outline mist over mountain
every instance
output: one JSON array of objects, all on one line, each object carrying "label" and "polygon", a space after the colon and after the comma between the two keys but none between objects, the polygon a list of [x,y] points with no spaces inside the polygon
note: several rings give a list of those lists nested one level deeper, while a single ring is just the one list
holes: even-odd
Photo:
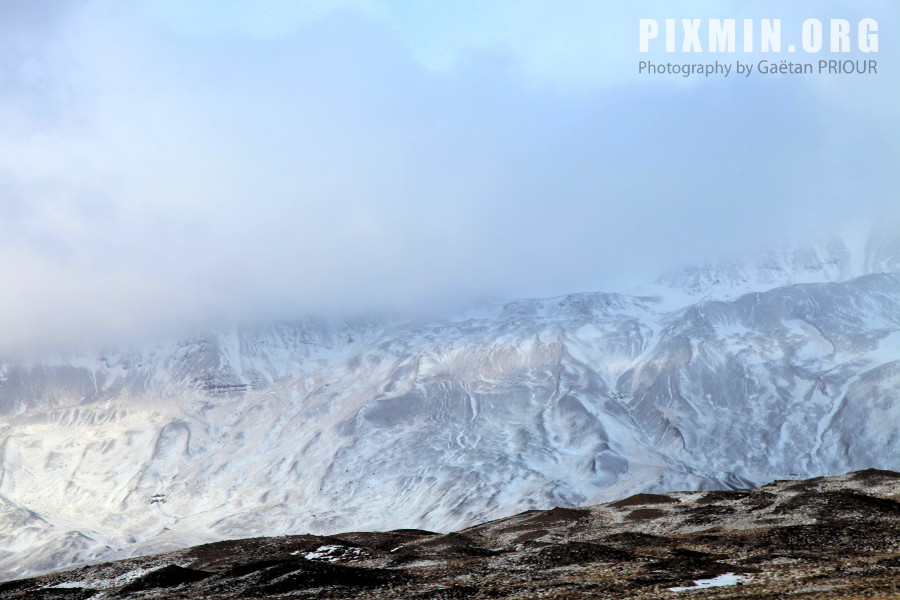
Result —
[{"label": "mist over mountain", "polygon": [[[571,0],[561,10],[539,1],[458,2],[450,5],[363,0],[312,2],[232,0],[227,8],[207,0],[124,3],[114,0],[0,2],[0,288],[0,352],[131,344],[254,320],[290,319],[303,314],[338,316],[419,309],[434,312],[473,298],[551,297],[575,291],[626,290],[668,267],[678,267],[898,215],[899,73],[886,67],[873,77],[752,78],[650,78],[638,74],[638,19],[704,12],[697,2],[632,4]],[[810,16],[806,5],[771,5],[718,0],[705,9],[750,19],[781,17],[786,33]],[[821,1],[815,12],[897,23],[900,9],[894,2]],[[900,61],[896,45],[883,43],[877,59],[888,65]]]},{"label": "mist over mountain", "polygon": [[652,288],[665,294],[638,296],[599,292],[481,305],[453,318],[438,320],[369,319],[349,322],[311,319],[218,331],[167,343],[3,363],[0,374],[0,568],[7,579],[92,560],[143,554],[232,537],[403,528],[449,531],[527,509],[597,503],[639,492],[745,487],[780,479],[833,474],[864,468],[900,469],[900,403],[900,282],[894,238],[877,232],[858,245],[832,240],[820,245],[773,252],[749,264],[697,268],[661,278]]}]

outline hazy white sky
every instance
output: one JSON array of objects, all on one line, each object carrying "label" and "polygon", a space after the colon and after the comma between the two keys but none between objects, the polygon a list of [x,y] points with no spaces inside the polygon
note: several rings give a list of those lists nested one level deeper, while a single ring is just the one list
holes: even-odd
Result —
[{"label": "hazy white sky", "polygon": [[[896,2],[759,2],[750,13],[740,1],[607,3],[599,0],[230,0],[33,0],[0,3],[0,331],[3,347],[109,340],[235,320],[420,307],[484,296],[556,295],[573,291],[609,290],[682,262],[725,255],[763,243],[822,232],[897,210],[900,127]],[[878,59],[878,76],[797,76],[693,79],[638,74],[638,18],[781,18],[787,30],[806,18],[878,18],[880,43]],[[655,52],[649,59],[661,62],[755,61],[762,57],[706,54],[699,58]]]}]

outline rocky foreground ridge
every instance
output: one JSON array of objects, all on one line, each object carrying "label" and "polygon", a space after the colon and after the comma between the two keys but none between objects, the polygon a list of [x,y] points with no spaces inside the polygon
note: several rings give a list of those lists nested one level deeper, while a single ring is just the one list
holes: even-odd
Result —
[{"label": "rocky foreground ridge", "polygon": [[834,477],[776,481],[756,489],[642,494],[599,506],[532,510],[444,535],[411,529],[382,532],[353,532],[328,536],[300,535],[217,542],[168,553],[101,564],[0,584],[0,598],[56,599],[119,598],[165,599],[299,598],[458,599],[495,598],[528,599],[623,598],[646,599],[690,597],[744,599],[900,598],[900,473],[871,469]]}]

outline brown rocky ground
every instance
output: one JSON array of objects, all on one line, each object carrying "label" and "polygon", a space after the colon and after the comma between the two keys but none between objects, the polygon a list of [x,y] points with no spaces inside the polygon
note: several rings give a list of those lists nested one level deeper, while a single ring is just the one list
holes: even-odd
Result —
[{"label": "brown rocky ground", "polygon": [[[55,599],[117,598],[148,599],[356,598],[441,600],[494,598],[525,599],[627,598],[632,599],[688,598],[717,599],[900,599],[900,472],[867,470],[836,477],[776,482],[751,490],[642,494],[608,504],[584,508],[530,511],[444,535],[417,530],[343,533],[328,537],[304,535],[219,542],[165,554],[90,566],[30,579],[0,583],[0,598]],[[729,573],[746,576],[734,585],[679,591],[669,589]]]}]

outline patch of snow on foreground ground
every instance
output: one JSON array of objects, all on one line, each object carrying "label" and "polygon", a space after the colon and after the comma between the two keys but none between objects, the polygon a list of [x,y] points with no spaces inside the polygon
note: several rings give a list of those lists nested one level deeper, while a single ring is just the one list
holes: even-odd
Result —
[{"label": "patch of snow on foreground ground", "polygon": [[669,588],[669,590],[677,592],[694,590],[712,587],[726,586],[740,584],[751,579],[745,575],[738,575],[731,573],[727,573],[710,579],[695,580],[695,585],[691,586]]},{"label": "patch of snow on foreground ground", "polygon": [[132,582],[156,569],[139,568],[127,572],[113,578],[96,579],[89,581],[85,581],[63,582],[52,585],[46,586],[42,589],[70,589],[89,588],[103,590],[120,587]]}]

